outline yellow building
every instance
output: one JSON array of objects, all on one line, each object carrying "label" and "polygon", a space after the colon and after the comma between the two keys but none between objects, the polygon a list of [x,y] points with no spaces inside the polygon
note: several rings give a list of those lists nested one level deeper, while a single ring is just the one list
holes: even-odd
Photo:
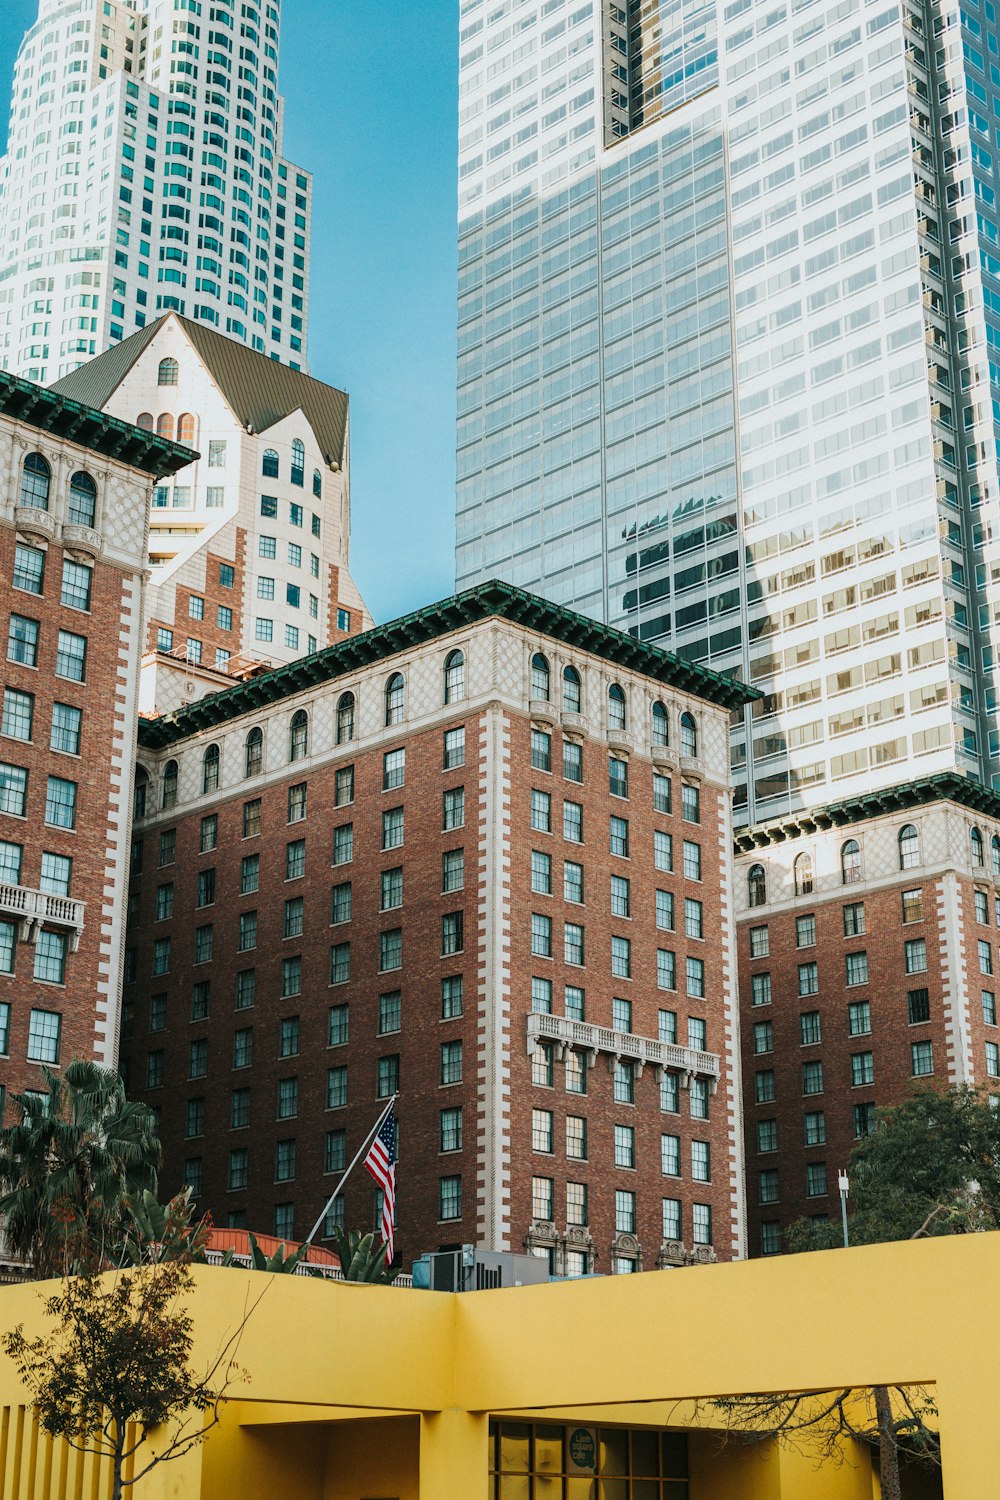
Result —
[{"label": "yellow building", "polygon": [[[690,1398],[754,1391],[814,1390],[881,1383],[933,1386],[940,1410],[946,1500],[991,1500],[1000,1490],[1000,1463],[993,1456],[1000,1371],[1000,1234],[986,1234],[643,1275],[465,1294],[425,1292],[206,1268],[197,1270],[191,1304],[197,1331],[195,1363],[207,1365],[262,1291],[236,1356],[250,1380],[236,1387],[219,1426],[186,1458],[161,1466],[135,1489],[140,1500],[529,1500],[871,1500],[879,1492],[868,1450],[851,1445],[840,1467],[766,1445],[720,1447],[716,1434],[691,1426]],[[39,1436],[12,1363],[0,1355],[0,1495],[6,1500],[100,1500],[109,1493],[107,1467]],[[41,1326],[39,1285],[2,1288],[3,1328],[23,1321],[29,1334]],[[923,1483],[908,1494],[933,1494]]]}]

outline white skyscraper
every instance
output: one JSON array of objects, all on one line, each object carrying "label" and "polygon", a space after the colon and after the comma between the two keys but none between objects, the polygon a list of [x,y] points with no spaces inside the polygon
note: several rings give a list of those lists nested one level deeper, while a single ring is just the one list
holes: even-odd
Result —
[{"label": "white skyscraper", "polygon": [[7,155],[0,163],[0,367],[42,383],[51,382],[171,310],[298,368],[306,368],[311,177],[282,156],[282,101],[277,92],[279,0],[259,4],[201,0],[40,0],[38,20],[24,37],[15,67]]},{"label": "white skyscraper", "polygon": [[993,0],[925,7],[914,0],[716,0],[707,4],[598,0],[465,0],[461,15],[457,583],[461,587],[498,574],[756,685],[765,696],[733,728],[738,821],[756,822],[945,770],[1000,785],[995,668],[1000,591],[997,435],[1000,431],[1000,174],[1000,30]]}]

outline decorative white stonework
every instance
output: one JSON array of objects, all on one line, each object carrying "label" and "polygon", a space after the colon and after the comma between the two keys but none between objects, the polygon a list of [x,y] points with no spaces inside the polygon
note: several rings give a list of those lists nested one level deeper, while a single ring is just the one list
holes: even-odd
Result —
[{"label": "decorative white stonework", "polygon": [[590,1054],[587,1065],[592,1067],[597,1054],[607,1055],[611,1069],[621,1058],[636,1062],[639,1076],[646,1064],[653,1066],[659,1076],[668,1069],[680,1073],[682,1086],[688,1088],[693,1077],[708,1079],[711,1093],[716,1091],[720,1073],[720,1059],[718,1055],[586,1023],[547,1013],[533,1012],[527,1016],[527,1052],[532,1055],[539,1041],[551,1041],[556,1044],[557,1060],[561,1060],[565,1048]]},{"label": "decorative white stonework", "polygon": [[[955,875],[949,872],[936,885],[937,919],[941,958],[943,1016],[945,1026],[948,1079],[950,1086],[974,1082],[967,976],[973,955],[967,949],[960,890]],[[975,948],[974,937],[970,947]]]},{"label": "decorative white stonework", "polygon": [[[477,997],[477,1059],[478,1136],[476,1143],[476,1243],[494,1252],[511,1249],[510,1202],[511,1152],[510,1113],[510,954],[511,950],[510,831],[511,760],[510,753],[510,724],[500,704],[494,701],[487,708],[479,748],[479,887]],[[467,755],[471,761],[473,746],[467,746]]]},{"label": "decorative white stonework", "polygon": [[19,941],[34,942],[41,927],[46,925],[66,929],[70,934],[72,953],[77,951],[84,922],[84,903],[68,897],[55,895],[18,885],[0,884],[0,917],[14,917],[19,923]]},{"label": "decorative white stonework", "polygon": [[718,827],[720,880],[720,923],[724,1024],[724,1052],[728,1066],[728,1092],[726,1100],[728,1153],[730,1185],[732,1252],[734,1258],[743,1258],[746,1253],[746,1198],[742,1072],[736,945],[736,929],[732,907],[734,873],[732,811],[730,798],[720,798],[720,814]]}]

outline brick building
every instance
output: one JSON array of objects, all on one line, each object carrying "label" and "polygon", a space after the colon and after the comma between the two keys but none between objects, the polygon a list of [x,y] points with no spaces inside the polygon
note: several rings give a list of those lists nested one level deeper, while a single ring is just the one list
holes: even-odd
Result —
[{"label": "brick building", "polygon": [[[141,725],[122,1040],[131,1091],[159,1109],[168,1189],[186,1178],[219,1223],[303,1237],[388,1097],[399,1090],[398,1242],[404,1261],[428,1249],[467,1242],[545,1254],[559,1271],[624,1270],[738,1255],[743,1247],[740,1095],[732,922],[727,713],[745,697],[743,687],[504,584],[488,584]],[[374,1184],[360,1169],[345,1188],[347,1225],[377,1223]]]},{"label": "brick building", "polygon": [[1000,958],[1000,797],[975,783],[948,772],[738,832],[734,905],[737,913],[746,1143],[749,1254],[778,1254],[788,1225],[804,1215],[824,1218],[839,1215],[837,1176],[856,1141],[871,1130],[875,1108],[904,1099],[916,1084],[943,1087],[964,1083],[1000,1088],[1000,1030],[996,1023]]},{"label": "brick building", "polygon": [[38,1087],[41,1063],[54,1067],[74,1057],[89,1057],[111,1067],[116,1062],[129,844],[128,802],[133,779],[141,638],[141,592],[149,500],[153,483],[191,461],[191,451],[0,372],[0,594],[5,645],[0,689],[0,1112],[6,1093]]},{"label": "brick building", "polygon": [[192,463],[156,486],[152,494],[141,707],[145,713],[168,711],[262,668],[283,664],[366,628],[372,621],[350,573],[349,395],[173,312],[148,325],[57,382],[54,390],[200,450]]}]

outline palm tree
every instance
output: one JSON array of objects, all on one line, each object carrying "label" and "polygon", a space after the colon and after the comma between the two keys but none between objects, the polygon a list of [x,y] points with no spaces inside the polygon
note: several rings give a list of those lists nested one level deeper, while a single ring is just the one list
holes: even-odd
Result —
[{"label": "palm tree", "polygon": [[23,1116],[19,1123],[0,1129],[0,1218],[8,1251],[30,1263],[36,1278],[43,1279],[84,1263],[102,1263],[106,1245],[117,1238],[126,1201],[140,1198],[145,1189],[155,1191],[161,1154],[154,1114],[145,1106],[128,1101],[119,1075],[90,1061],[75,1060],[58,1076],[43,1068],[49,1093],[32,1092],[13,1097]]}]

